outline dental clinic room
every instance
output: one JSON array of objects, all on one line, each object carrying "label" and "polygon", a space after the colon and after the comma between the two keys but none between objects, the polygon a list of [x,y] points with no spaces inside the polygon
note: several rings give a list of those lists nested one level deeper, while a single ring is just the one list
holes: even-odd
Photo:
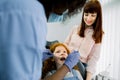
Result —
[{"label": "dental clinic room", "polygon": [[[100,57],[97,64],[96,71],[95,76],[94,74],[93,80],[120,80],[120,26],[120,0],[99,0],[101,4],[102,10],[102,25],[104,33],[103,35],[101,47],[100,53]],[[47,35],[47,41],[49,42],[53,42],[57,41],[60,42],[64,42],[67,37],[71,31],[71,30],[75,25],[79,25],[81,24],[82,16],[83,9],[81,9],[78,13],[70,17],[62,17],[65,15],[50,15],[52,16],[56,16],[54,20],[48,20],[48,24],[47,22],[48,27],[47,30],[48,30]],[[67,13],[67,9],[66,12],[64,13]]]}]

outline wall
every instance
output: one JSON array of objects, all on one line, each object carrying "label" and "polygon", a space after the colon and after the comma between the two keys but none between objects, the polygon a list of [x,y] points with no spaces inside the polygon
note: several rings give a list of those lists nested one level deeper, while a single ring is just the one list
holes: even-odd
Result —
[{"label": "wall", "polygon": [[118,0],[114,1],[108,4],[103,7],[103,26],[105,33],[103,40],[102,48],[101,53],[101,57],[98,64],[97,71],[97,72],[106,71],[110,73],[108,75],[112,77],[116,80],[120,80],[120,76],[119,78],[120,74],[120,30],[119,32],[120,28],[120,1],[116,1]]},{"label": "wall", "polygon": [[48,31],[47,40],[50,41],[59,40],[57,41],[63,42],[69,33],[71,29],[74,25],[76,25],[80,24],[81,18],[81,14],[77,14],[73,16],[73,17],[68,19],[64,22],[58,22],[48,23]]}]

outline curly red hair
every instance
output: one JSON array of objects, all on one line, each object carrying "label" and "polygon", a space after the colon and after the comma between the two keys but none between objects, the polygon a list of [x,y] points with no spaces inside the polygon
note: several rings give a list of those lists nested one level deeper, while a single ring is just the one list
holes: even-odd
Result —
[{"label": "curly red hair", "polygon": [[63,46],[66,50],[69,55],[70,51],[63,43],[56,43],[52,45],[51,44],[50,50],[53,54],[54,52],[56,48],[56,47],[61,46]]}]

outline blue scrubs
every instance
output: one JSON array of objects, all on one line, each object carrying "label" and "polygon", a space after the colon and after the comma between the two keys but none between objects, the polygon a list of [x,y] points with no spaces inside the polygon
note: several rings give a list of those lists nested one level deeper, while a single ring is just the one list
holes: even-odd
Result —
[{"label": "blue scrubs", "polygon": [[64,18],[67,18],[68,12],[68,10],[66,10],[61,14],[63,15],[59,15],[55,13],[51,13],[48,19],[48,22],[62,22],[66,19]]},{"label": "blue scrubs", "polygon": [[40,80],[41,75],[42,61],[42,53],[45,47],[46,41],[46,36],[47,32],[46,28],[47,24],[45,15],[43,7],[37,0],[0,0],[0,80]]}]

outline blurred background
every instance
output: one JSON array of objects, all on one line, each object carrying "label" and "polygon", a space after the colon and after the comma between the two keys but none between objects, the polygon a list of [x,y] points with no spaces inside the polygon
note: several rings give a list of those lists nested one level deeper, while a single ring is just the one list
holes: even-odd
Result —
[{"label": "blurred background", "polygon": [[[114,79],[115,80],[120,80],[120,50],[120,0],[100,0],[102,6],[103,22],[103,29],[105,33],[103,37],[102,47],[101,52],[101,56],[98,63],[96,75],[100,73],[106,76],[106,75]],[[71,29],[74,25],[79,25],[81,21],[81,14],[83,12],[79,12],[81,13],[74,15],[73,17],[68,18],[63,22],[49,22],[48,25],[48,31],[47,40],[50,41],[58,40],[60,42],[64,42],[65,39],[69,33]]]}]

